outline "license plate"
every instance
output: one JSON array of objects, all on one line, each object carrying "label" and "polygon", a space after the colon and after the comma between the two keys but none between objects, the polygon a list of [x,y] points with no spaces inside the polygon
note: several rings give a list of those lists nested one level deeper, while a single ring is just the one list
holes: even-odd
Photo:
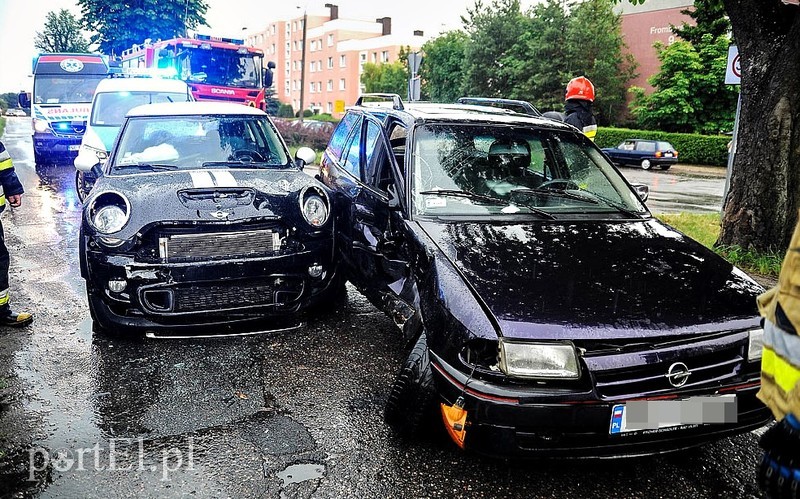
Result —
[{"label": "license plate", "polygon": [[666,431],[705,424],[715,424],[736,423],[738,415],[736,394],[695,397],[677,400],[664,400],[634,401],[612,406],[609,434],[615,435],[633,432],[651,432]]},{"label": "license plate", "polygon": [[68,147],[68,151],[78,151],[80,147],[80,144],[76,145],[69,145]]},{"label": "license plate", "polygon": [[664,156],[667,157],[673,157],[673,153],[664,153]]}]

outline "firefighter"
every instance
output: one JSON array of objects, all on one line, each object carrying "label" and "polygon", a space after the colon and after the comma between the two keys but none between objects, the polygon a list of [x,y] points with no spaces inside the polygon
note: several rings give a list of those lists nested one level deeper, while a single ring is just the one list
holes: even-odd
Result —
[{"label": "firefighter", "polygon": [[[26,312],[14,313],[9,306],[9,266],[10,262],[8,249],[5,244],[3,229],[0,222],[0,326],[20,327],[31,323],[33,319],[32,314]],[[0,142],[0,195],[0,214],[5,208],[6,200],[14,208],[21,206],[24,189],[14,170],[12,161],[2,142]]]},{"label": "firefighter", "polygon": [[764,319],[764,328],[761,374],[761,386],[758,396],[772,412],[778,422],[766,431],[759,443],[765,450],[759,472],[759,483],[769,498],[798,497],[800,489],[800,334],[800,251],[800,222],[798,222],[783,262],[777,286],[758,297],[759,310]]},{"label": "firefighter", "polygon": [[593,142],[597,131],[596,121],[592,112],[592,107],[595,96],[594,87],[590,80],[582,76],[571,79],[566,88],[565,101],[565,122],[574,126],[580,130]]}]

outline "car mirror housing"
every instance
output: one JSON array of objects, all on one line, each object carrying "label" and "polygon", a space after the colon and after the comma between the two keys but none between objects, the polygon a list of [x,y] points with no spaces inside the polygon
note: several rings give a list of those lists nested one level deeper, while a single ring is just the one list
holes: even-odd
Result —
[{"label": "car mirror housing", "polygon": [[645,184],[631,184],[631,185],[639,198],[642,202],[646,202],[649,197],[649,187]]},{"label": "car mirror housing", "polygon": [[100,164],[96,157],[91,157],[94,155],[84,154],[79,154],[74,161],[74,165],[77,170],[84,172],[94,172],[95,169],[100,170]]},{"label": "car mirror housing", "polygon": [[295,158],[296,162],[303,162],[300,166],[309,165],[314,163],[316,159],[316,152],[312,149],[308,147],[300,147],[295,154]]}]

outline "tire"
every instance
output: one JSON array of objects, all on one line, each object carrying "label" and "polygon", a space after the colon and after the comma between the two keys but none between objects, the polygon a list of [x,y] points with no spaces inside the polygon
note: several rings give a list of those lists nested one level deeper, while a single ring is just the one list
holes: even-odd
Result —
[{"label": "tire", "polygon": [[660,166],[661,170],[665,171],[670,169],[671,165],[672,164],[663,164],[661,165]]},{"label": "tire", "polygon": [[384,412],[384,419],[397,435],[405,439],[411,439],[423,435],[423,428],[430,430],[433,425],[424,425],[425,422],[435,414],[436,404],[436,396],[427,345],[426,335],[424,331],[416,342],[393,384]]},{"label": "tire", "polygon": [[643,159],[640,164],[642,169],[645,170],[649,170],[652,166],[651,161],[648,159]]},{"label": "tire", "polygon": [[82,204],[88,195],[91,188],[87,184],[84,171],[77,170],[75,180],[76,188],[76,192],[78,199]]}]

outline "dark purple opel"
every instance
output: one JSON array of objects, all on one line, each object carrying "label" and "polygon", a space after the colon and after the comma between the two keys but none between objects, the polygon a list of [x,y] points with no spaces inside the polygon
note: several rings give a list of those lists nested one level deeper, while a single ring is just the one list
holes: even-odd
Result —
[{"label": "dark purple opel", "polygon": [[636,455],[681,449],[753,429],[768,423],[771,415],[757,399],[762,332],[754,299],[763,289],[738,269],[694,241],[654,218],[645,207],[646,190],[628,184],[595,145],[566,125],[529,116],[462,105],[404,104],[395,95],[389,105],[371,106],[361,100],[346,115],[334,133],[323,160],[320,179],[336,193],[338,244],[351,281],[401,327],[410,352],[393,386],[385,411],[386,420],[401,436],[417,435],[433,415],[460,447],[502,457],[547,455],[569,457]]}]

